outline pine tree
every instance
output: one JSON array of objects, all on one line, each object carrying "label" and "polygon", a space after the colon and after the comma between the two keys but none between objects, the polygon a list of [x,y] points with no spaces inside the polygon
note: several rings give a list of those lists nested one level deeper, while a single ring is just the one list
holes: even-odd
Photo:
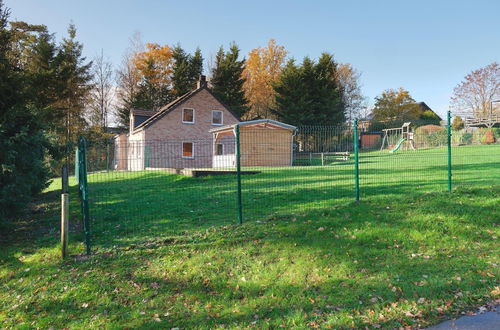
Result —
[{"label": "pine tree", "polygon": [[48,142],[44,134],[43,125],[39,111],[29,104],[29,99],[23,87],[29,77],[25,76],[18,58],[13,59],[12,55],[16,50],[16,44],[13,31],[7,28],[9,12],[3,5],[4,1],[0,0],[0,162],[1,166],[0,175],[0,221],[5,220],[7,216],[25,208],[31,196],[41,191],[46,185],[49,176],[49,172],[44,160],[47,153]]},{"label": "pine tree", "polygon": [[317,64],[308,57],[305,58],[300,66],[297,66],[293,60],[290,60],[282,72],[279,81],[273,85],[276,95],[276,107],[273,111],[280,120],[293,125],[335,125],[343,123],[345,119],[345,108],[342,99],[342,92],[335,77],[336,65],[331,54],[323,53]]},{"label": "pine tree", "polygon": [[[272,111],[281,121],[292,124],[305,124],[311,121],[314,118],[308,118],[308,116],[312,114],[305,110],[309,109],[311,104],[305,92],[306,85],[303,76],[303,68],[297,66],[292,58],[287,63],[281,74],[280,79],[273,86],[275,93],[276,93],[275,100],[276,108]],[[307,66],[310,61],[306,58],[304,62]]]},{"label": "pine tree", "polygon": [[174,61],[172,77],[173,90],[176,97],[181,96],[195,88],[197,80],[202,73],[203,67],[203,58],[201,54],[201,50],[197,48],[193,55],[186,53],[179,44],[173,50],[173,57]]},{"label": "pine tree", "polygon": [[239,54],[239,49],[237,45],[232,43],[229,50],[226,54],[221,46],[216,56],[216,65],[212,72],[212,77],[211,81],[213,93],[219,98],[235,113],[240,117],[247,111],[247,102],[244,95],[243,85],[245,81],[242,74],[244,67],[245,59],[241,60],[238,60]]},{"label": "pine tree", "polygon": [[54,106],[57,117],[51,127],[59,137],[61,142],[76,142],[78,137],[86,127],[86,122],[84,118],[85,106],[91,90],[91,71],[92,62],[86,62],[86,58],[82,56],[83,45],[76,40],[76,30],[75,26],[71,24],[68,29],[68,37],[63,39],[55,59],[57,67],[57,79],[58,77],[57,92],[58,98]]},{"label": "pine tree", "polygon": [[194,53],[191,57],[190,62],[190,72],[191,86],[196,86],[196,83],[203,72],[203,57],[200,49],[198,48],[197,48]]}]

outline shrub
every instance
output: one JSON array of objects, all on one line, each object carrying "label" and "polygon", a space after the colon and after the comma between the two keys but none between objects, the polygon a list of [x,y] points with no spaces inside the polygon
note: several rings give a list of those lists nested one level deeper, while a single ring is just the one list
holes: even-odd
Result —
[{"label": "shrub", "polygon": [[472,144],[473,140],[473,134],[468,132],[464,132],[461,139],[461,143],[466,144]]},{"label": "shrub", "polygon": [[473,131],[473,141],[471,141],[475,144],[481,144],[486,131],[486,129],[482,128],[480,128]]},{"label": "shrub", "polygon": [[460,116],[455,116],[452,123],[452,129],[456,131],[460,130],[464,128],[464,122]]},{"label": "shrub", "polygon": [[493,132],[494,131],[490,129],[486,131],[481,141],[482,144],[491,144],[495,143],[495,137]]}]

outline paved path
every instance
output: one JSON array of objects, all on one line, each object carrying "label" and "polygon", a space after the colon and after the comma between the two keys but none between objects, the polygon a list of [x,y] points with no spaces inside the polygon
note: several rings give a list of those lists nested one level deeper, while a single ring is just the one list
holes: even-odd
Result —
[{"label": "paved path", "polygon": [[472,316],[464,316],[454,320],[444,322],[432,327],[428,328],[428,330],[445,330],[443,329],[453,330],[500,330],[500,305],[497,305],[490,310],[483,313],[478,313]]}]

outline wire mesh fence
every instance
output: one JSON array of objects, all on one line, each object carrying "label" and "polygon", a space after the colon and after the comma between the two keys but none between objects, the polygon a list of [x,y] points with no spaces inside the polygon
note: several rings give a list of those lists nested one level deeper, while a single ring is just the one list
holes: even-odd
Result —
[{"label": "wire mesh fence", "polygon": [[[356,134],[353,126],[330,127],[256,126],[235,125],[213,130],[212,139],[192,139],[133,141],[120,137],[100,143],[88,141],[85,149],[91,236],[92,243],[102,247],[138,243],[153,239],[174,239],[195,228],[200,230],[215,226],[231,225],[240,222],[263,222],[324,212],[341,203],[350,203],[356,199],[356,178],[362,198],[376,201],[379,196],[399,196],[424,192],[448,190],[450,160],[454,187],[475,184],[500,184],[500,143],[487,143],[481,131],[454,131],[449,142],[447,128],[437,127],[415,131],[396,129],[387,132],[363,132]],[[358,150],[358,177],[356,175],[356,150]]]}]

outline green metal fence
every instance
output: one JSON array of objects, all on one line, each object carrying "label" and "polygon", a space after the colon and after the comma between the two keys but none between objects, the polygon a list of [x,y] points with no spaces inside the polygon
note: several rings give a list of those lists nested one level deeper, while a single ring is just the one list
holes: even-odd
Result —
[{"label": "green metal fence", "polygon": [[382,133],[359,132],[356,122],[353,126],[331,127],[300,127],[293,129],[236,126],[222,129],[208,137],[195,139],[189,138],[147,141],[119,140],[100,142],[81,140],[78,149],[78,174],[87,249],[108,247],[158,241],[183,240],[195,227],[198,235],[221,226],[295,219],[299,217],[318,216],[342,203],[350,203],[361,200],[376,203],[379,197],[416,196],[420,193],[441,192],[470,185],[481,187],[500,183],[500,142],[489,144],[484,138],[483,130],[462,130],[453,132],[450,127],[429,127],[415,131],[403,138],[401,131],[395,130],[388,133],[386,146],[382,146]]}]

